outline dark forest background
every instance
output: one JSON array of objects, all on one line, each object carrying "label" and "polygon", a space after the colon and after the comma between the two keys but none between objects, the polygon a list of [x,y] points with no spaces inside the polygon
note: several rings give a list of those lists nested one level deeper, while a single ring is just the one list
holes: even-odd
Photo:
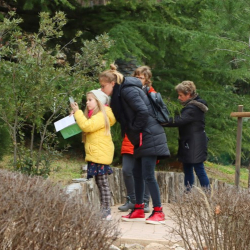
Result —
[{"label": "dark forest background", "polygon": [[[0,101],[0,138],[1,144],[0,157],[7,152],[14,152],[16,165],[30,166],[39,164],[39,160],[33,160],[33,149],[44,151],[39,157],[42,163],[47,151],[51,151],[50,157],[65,147],[69,151],[83,153],[80,134],[64,141],[59,132],[54,136],[53,120],[59,119],[68,112],[67,97],[72,94],[84,109],[84,93],[89,89],[98,87],[97,74],[108,67],[110,62],[116,62],[123,73],[129,74],[133,68],[142,65],[151,66],[153,73],[153,86],[164,98],[172,115],[178,113],[180,109],[174,87],[183,80],[192,80],[196,84],[199,95],[208,102],[209,111],[206,116],[206,131],[209,138],[209,161],[226,165],[234,163],[235,157],[237,119],[230,117],[230,113],[237,110],[240,104],[244,105],[244,111],[250,111],[249,39],[249,26],[250,3],[242,0],[167,0],[163,1],[143,0],[78,1],[74,0],[41,1],[33,0],[0,1],[0,43],[1,48],[0,75],[1,96]],[[242,156],[242,164],[248,166],[250,159],[250,124],[248,118],[244,118],[243,127]],[[172,157],[167,163],[176,160],[178,141],[178,132],[176,128],[165,128]],[[118,123],[112,130],[114,141],[116,148],[114,163],[120,163],[120,150],[121,140]],[[61,98],[59,93],[64,93],[61,106],[50,120],[51,114],[56,111],[51,107]],[[37,106],[32,109],[36,116],[27,115],[28,110],[24,111],[27,103]],[[11,94],[14,85],[9,86],[10,82],[15,82],[15,88],[20,90],[21,96]],[[25,101],[21,102],[22,110],[15,114],[21,97],[26,96]],[[51,140],[46,141],[46,136],[42,137],[41,134],[45,127],[50,136]],[[49,81],[55,88],[53,93],[44,87]],[[20,89],[32,87],[37,87],[24,94]],[[37,54],[24,52],[35,48],[40,50]],[[6,106],[6,101],[14,106],[10,108]],[[39,58],[36,69],[30,66],[37,62]],[[18,155],[26,155],[25,159],[21,159]],[[42,20],[44,27],[43,31],[41,27]],[[52,143],[52,138],[57,141]]]}]

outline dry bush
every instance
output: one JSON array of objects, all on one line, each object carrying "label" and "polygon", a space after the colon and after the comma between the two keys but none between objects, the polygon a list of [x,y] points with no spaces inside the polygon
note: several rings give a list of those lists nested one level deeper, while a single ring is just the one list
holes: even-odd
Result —
[{"label": "dry bush", "polygon": [[0,170],[0,249],[21,249],[25,250],[30,249],[49,250],[56,249],[64,250],[77,249],[108,249],[115,239],[116,240],[119,234],[116,222],[102,221],[100,213],[88,204],[83,204],[82,200],[79,196],[69,197],[61,187],[39,177],[28,177],[24,175]]},{"label": "dry bush", "polygon": [[195,186],[189,194],[182,192],[172,204],[171,207],[171,218],[175,221],[176,225],[172,232],[181,236],[185,244],[185,249],[220,250],[243,250],[250,249],[250,195],[247,190],[239,189],[232,187],[224,187],[219,188],[216,190],[213,189],[209,192],[196,187]]}]

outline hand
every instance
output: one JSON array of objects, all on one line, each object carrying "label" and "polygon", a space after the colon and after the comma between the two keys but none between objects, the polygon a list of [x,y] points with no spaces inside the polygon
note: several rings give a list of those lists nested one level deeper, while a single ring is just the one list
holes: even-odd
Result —
[{"label": "hand", "polygon": [[[79,107],[77,103],[75,101],[74,103],[70,103],[73,113],[74,113],[79,110]],[[72,113],[72,112],[71,111],[71,113]]]}]

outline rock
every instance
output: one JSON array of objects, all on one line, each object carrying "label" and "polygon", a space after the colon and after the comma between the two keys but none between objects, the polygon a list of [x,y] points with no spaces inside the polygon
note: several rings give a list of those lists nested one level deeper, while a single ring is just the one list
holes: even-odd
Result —
[{"label": "rock", "polygon": [[85,171],[87,171],[88,165],[89,164],[86,164],[82,166],[82,170]]},{"label": "rock", "polygon": [[88,180],[85,178],[78,178],[76,179],[72,179],[72,182],[75,183],[85,182]]},{"label": "rock", "polygon": [[[156,171],[155,174],[159,186],[161,198],[161,203],[170,203],[174,200],[178,193],[182,191],[184,186],[184,173],[172,172]],[[100,205],[99,191],[94,179],[94,177],[87,181],[85,178],[80,178],[78,179],[74,179],[74,183],[73,183],[66,187],[66,192],[69,193],[79,192],[82,196],[84,201],[93,204]],[[116,167],[112,167],[114,173],[108,176],[111,193],[111,205],[124,204],[126,195],[126,190],[123,178],[122,169]],[[221,184],[217,180],[215,188],[219,188]],[[199,186],[197,182],[197,178],[195,176],[195,183]]]},{"label": "rock", "polygon": [[185,250],[185,249],[178,245],[179,244],[175,244],[169,249],[180,250]]},{"label": "rock", "polygon": [[151,243],[145,247],[145,250],[170,250],[170,249],[169,247],[162,244],[156,243]]},{"label": "rock", "polygon": [[66,193],[70,194],[74,194],[72,195],[79,193],[77,194],[82,194],[82,187],[80,183],[73,183],[69,185],[68,185],[65,190],[66,190]]},{"label": "rock", "polygon": [[[162,203],[167,203],[171,201],[176,195],[177,190],[180,190],[184,183],[183,179],[184,177],[183,173],[179,173],[167,172],[160,171],[156,173],[156,177],[159,184],[161,199]],[[111,205],[115,205],[124,203],[126,195],[126,190],[123,178],[122,170],[121,168],[113,167],[113,174],[109,175],[108,177],[111,193]],[[79,182],[82,188],[81,192],[83,196],[83,200],[90,203],[98,205],[100,202],[99,195],[99,191],[96,184],[94,179],[91,179],[85,182]]]},{"label": "rock", "polygon": [[143,246],[139,244],[135,243],[136,244],[125,244],[124,248],[122,249],[125,250],[144,250],[145,249],[144,246]]},{"label": "rock", "polygon": [[116,245],[111,245],[109,248],[109,250],[119,250],[121,249],[115,246]]}]

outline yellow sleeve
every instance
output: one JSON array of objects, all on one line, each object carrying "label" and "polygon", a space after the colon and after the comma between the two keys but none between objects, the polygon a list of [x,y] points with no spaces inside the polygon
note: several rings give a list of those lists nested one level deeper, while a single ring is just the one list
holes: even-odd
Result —
[{"label": "yellow sleeve", "polygon": [[101,129],[105,127],[105,123],[104,118],[102,112],[99,112],[95,115],[91,116],[91,118],[87,119],[83,113],[82,110],[79,110],[75,112],[74,116],[77,123],[83,132],[94,132]]},{"label": "yellow sleeve", "polygon": [[109,107],[105,107],[106,109],[106,113],[109,119],[110,125],[111,126],[113,126],[116,122],[116,120],[111,108]]}]

